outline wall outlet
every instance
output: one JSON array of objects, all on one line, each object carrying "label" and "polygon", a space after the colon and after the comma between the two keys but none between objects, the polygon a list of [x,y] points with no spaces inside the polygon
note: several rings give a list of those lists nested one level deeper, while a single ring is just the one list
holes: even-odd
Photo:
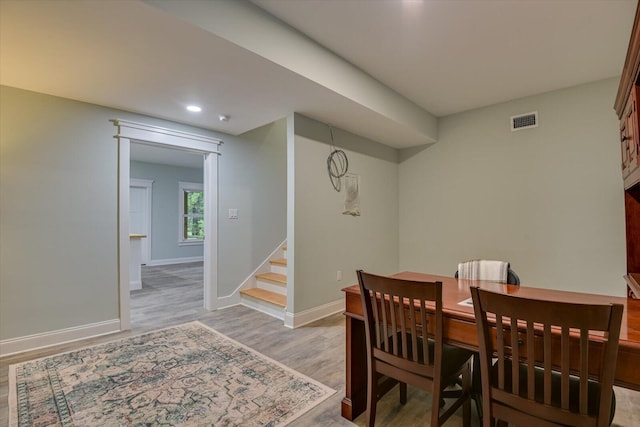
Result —
[{"label": "wall outlet", "polygon": [[342,271],[340,270],[337,271],[336,280],[338,281],[342,281]]},{"label": "wall outlet", "polygon": [[238,219],[238,209],[234,208],[232,209],[230,208],[228,212],[228,218],[231,219]]}]

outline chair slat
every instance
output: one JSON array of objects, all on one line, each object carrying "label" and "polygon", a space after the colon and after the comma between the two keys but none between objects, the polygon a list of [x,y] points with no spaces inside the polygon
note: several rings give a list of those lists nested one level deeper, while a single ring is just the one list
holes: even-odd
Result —
[{"label": "chair slat", "polygon": [[366,291],[370,294],[369,297],[369,302],[372,303],[372,310],[373,314],[372,314],[376,340],[375,347],[377,348],[381,348],[381,334],[379,326],[381,321],[379,314],[378,307],[378,293],[374,291]]},{"label": "chair slat", "polygon": [[404,357],[415,361],[416,359],[412,357],[409,353],[407,345],[407,336],[409,333],[406,326],[406,322],[405,315],[406,317],[404,301],[402,297],[400,297],[398,306],[400,325],[401,343],[403,350]]},{"label": "chair slat", "polygon": [[[390,318],[391,324],[390,333],[393,338],[392,341],[392,350],[393,354],[397,356],[401,347],[398,339],[398,332],[396,316],[395,301],[394,303],[395,295],[393,294],[389,294],[389,306]],[[403,349],[400,355],[405,358],[405,352]]]},{"label": "chair slat", "polygon": [[551,327],[548,323],[544,325],[543,350],[544,367],[543,382],[544,405],[551,405],[552,393],[552,352]]},{"label": "chair slat", "polygon": [[579,389],[580,399],[580,414],[588,414],[588,360],[589,343],[588,334],[588,329],[581,329],[580,334],[580,370],[579,374],[580,378],[580,385]]},{"label": "chair slat", "polygon": [[561,334],[561,405],[562,409],[569,410],[569,386],[570,364],[570,352],[569,329],[563,326]]},{"label": "chair slat", "polygon": [[384,346],[384,351],[390,351],[389,346],[389,334],[387,316],[387,307],[386,294],[381,292],[380,297],[381,304],[382,324],[382,330]]},{"label": "chair slat", "polygon": [[520,389],[519,365],[518,363],[520,359],[519,354],[518,335],[517,318],[512,316],[510,319],[510,337],[512,357],[513,362],[512,365],[512,388],[513,392],[517,394]]},{"label": "chair slat", "polygon": [[424,360],[425,364],[428,365],[434,364],[430,357],[430,353],[428,350],[428,327],[426,315],[426,301],[422,300],[424,301],[420,301],[420,324],[422,328],[422,341]]},{"label": "chair slat", "polygon": [[409,309],[411,321],[410,327],[411,327],[412,356],[412,360],[417,361],[418,359],[418,348],[416,339],[417,335],[416,324],[416,318],[415,305],[416,301],[413,299],[411,299]]},{"label": "chair slat", "polygon": [[501,389],[505,389],[505,355],[503,327],[503,322],[502,315],[498,314],[496,316],[496,339],[499,369],[498,370],[499,385],[497,386]]},{"label": "chair slat", "polygon": [[533,322],[529,321],[527,323],[526,339],[527,359],[527,395],[529,399],[535,399],[535,380],[534,376],[535,360],[535,351],[534,330],[534,326]]}]

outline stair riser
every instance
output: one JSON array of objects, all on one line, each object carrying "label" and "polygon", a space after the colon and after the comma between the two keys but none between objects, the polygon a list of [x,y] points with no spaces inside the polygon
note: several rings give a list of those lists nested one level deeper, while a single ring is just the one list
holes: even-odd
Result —
[{"label": "stair riser", "polygon": [[287,273],[287,267],[285,266],[273,264],[271,264],[270,269],[271,272],[286,275]]},{"label": "stair riser", "polygon": [[287,292],[286,291],[286,286],[282,286],[278,285],[268,282],[260,280],[257,280],[257,287],[260,288],[276,293],[286,296]]},{"label": "stair riser", "polygon": [[246,306],[254,309],[264,313],[281,320],[285,320],[284,319],[285,310],[281,307],[262,300],[259,300],[242,294],[241,299],[241,303]]}]

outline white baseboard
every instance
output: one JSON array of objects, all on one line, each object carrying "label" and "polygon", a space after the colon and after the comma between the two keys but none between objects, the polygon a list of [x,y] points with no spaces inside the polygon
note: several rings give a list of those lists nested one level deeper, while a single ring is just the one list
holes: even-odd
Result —
[{"label": "white baseboard", "polygon": [[142,288],[142,282],[140,281],[130,281],[130,291],[143,289]]},{"label": "white baseboard", "polygon": [[241,296],[239,292],[235,292],[231,295],[217,298],[217,304],[215,309],[218,310],[231,307],[237,305],[241,304]]},{"label": "white baseboard", "polygon": [[175,264],[179,264],[197,262],[203,262],[204,258],[202,255],[198,257],[191,257],[179,258],[169,259],[151,260],[145,265],[150,266],[158,266]]},{"label": "white baseboard", "polygon": [[285,326],[291,328],[297,328],[312,322],[345,310],[344,299],[340,299],[335,301],[297,313],[293,313],[285,312]]},{"label": "white baseboard", "polygon": [[34,350],[51,346],[112,333],[120,331],[120,319],[114,319],[106,321],[75,327],[10,339],[0,341],[0,356],[5,356],[26,351]]}]

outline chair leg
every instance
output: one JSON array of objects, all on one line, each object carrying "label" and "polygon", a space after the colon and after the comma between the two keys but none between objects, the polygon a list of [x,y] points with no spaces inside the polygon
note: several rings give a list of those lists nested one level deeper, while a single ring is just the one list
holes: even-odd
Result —
[{"label": "chair leg", "polygon": [[406,404],[407,400],[407,384],[402,382],[399,383],[400,395],[400,402],[402,405]]},{"label": "chair leg", "polygon": [[482,397],[478,394],[474,394],[473,397],[472,397],[475,403],[476,411],[481,424],[482,424],[483,416],[482,401]]},{"label": "chair leg", "polygon": [[463,393],[467,394],[463,405],[463,427],[470,427],[471,419],[471,398],[470,394],[472,383],[472,377],[471,366],[469,362],[467,362],[467,369],[463,372],[462,379],[462,385]]},{"label": "chair leg", "polygon": [[482,417],[481,422],[483,426],[484,427],[493,427],[495,424],[495,420],[492,416],[489,399],[483,399],[485,398],[481,399],[482,403]]},{"label": "chair leg", "polygon": [[472,359],[473,363],[472,369],[471,392],[472,399],[474,400],[478,416],[482,425],[483,412],[482,405],[482,393],[480,359],[479,354],[475,353]]},{"label": "chair leg", "polygon": [[434,387],[433,392],[432,390],[433,395],[432,396],[431,421],[430,426],[440,426],[440,404],[442,399],[441,396],[441,390],[437,389],[440,387]]},{"label": "chair leg", "polygon": [[482,424],[483,415],[482,402],[482,398],[480,394],[475,394],[474,393],[473,398],[480,423]]},{"label": "chair leg", "polygon": [[369,369],[367,383],[367,414],[366,418],[368,427],[375,427],[375,421],[377,405],[377,377],[376,373]]}]

